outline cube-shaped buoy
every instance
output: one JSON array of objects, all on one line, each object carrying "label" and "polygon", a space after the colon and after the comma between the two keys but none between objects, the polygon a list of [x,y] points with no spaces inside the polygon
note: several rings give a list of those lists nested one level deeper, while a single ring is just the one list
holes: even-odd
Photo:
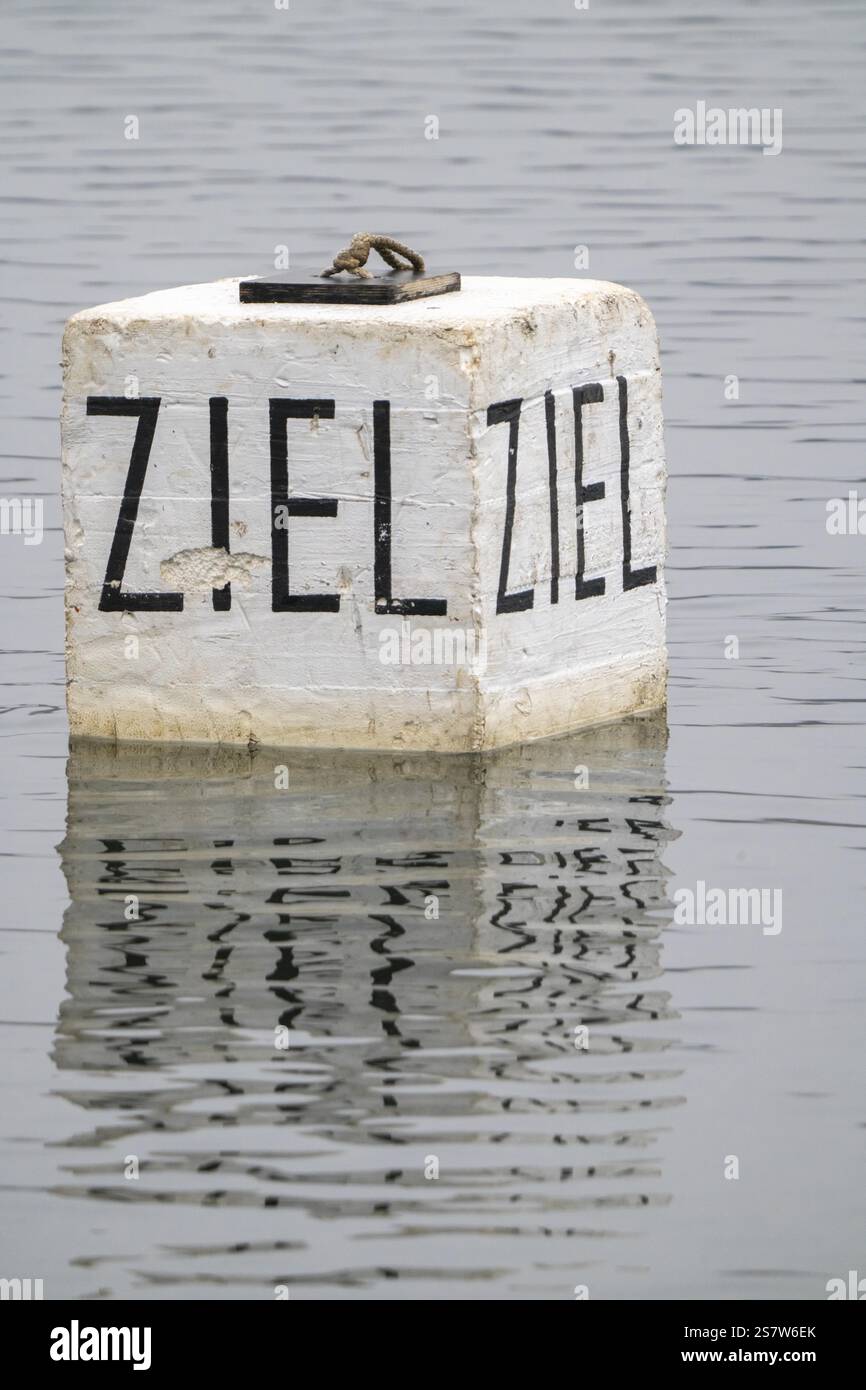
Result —
[{"label": "cube-shaped buoy", "polygon": [[578,279],[464,278],[458,291],[393,303],[241,303],[238,279],[167,290],[83,311],[70,319],[64,339],[63,484],[67,577],[67,691],[71,731],[101,738],[467,751],[524,741],[658,707],[665,700],[665,476],[658,341],[652,315],[637,293],[616,284]]}]

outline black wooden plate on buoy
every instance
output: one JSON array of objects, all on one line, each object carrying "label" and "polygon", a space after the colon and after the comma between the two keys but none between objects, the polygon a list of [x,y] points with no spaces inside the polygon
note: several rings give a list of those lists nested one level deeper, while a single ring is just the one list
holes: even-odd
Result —
[{"label": "black wooden plate on buoy", "polygon": [[316,274],[300,275],[287,272],[239,281],[239,300],[243,303],[393,304],[460,290],[461,276],[456,272],[436,274],[406,270],[390,272],[368,278],[359,278],[353,275],[325,277]]}]

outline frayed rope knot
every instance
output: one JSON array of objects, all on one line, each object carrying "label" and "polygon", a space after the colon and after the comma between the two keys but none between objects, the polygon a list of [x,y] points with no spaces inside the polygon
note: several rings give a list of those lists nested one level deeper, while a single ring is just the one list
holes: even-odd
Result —
[{"label": "frayed rope knot", "polygon": [[[320,273],[323,278],[333,276],[345,271],[359,278],[373,278],[371,272],[364,268],[371,250],[376,250],[382,259],[394,270],[412,269],[417,273],[422,273],[426,267],[423,257],[405,245],[388,236],[368,233],[354,234],[349,246],[334,256],[333,265]],[[397,257],[402,257],[407,264],[403,264]]]}]

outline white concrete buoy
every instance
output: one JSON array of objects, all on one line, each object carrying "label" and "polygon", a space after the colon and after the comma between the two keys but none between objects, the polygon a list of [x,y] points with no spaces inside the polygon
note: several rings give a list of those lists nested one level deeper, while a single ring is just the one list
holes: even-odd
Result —
[{"label": "white concrete buoy", "polygon": [[522,741],[660,706],[665,699],[664,459],[658,342],[652,316],[637,293],[615,284],[577,279],[465,278],[460,291],[398,304],[240,303],[237,279],[173,289],[83,311],[69,320],[64,340],[63,487],[66,542],[68,706],[72,733],[108,738],[467,751]]}]

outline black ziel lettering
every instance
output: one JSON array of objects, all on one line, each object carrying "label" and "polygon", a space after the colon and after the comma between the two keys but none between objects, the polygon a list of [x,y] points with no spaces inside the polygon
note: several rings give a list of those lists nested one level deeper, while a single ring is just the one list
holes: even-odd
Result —
[{"label": "black ziel lettering", "polygon": [[447,612],[447,601],[443,599],[394,598],[392,590],[392,504],[391,471],[390,406],[389,400],[378,400],[373,403],[374,457],[374,568],[375,612],[381,614],[444,616]]},{"label": "black ziel lettering", "polygon": [[508,459],[506,489],[506,504],[496,613],[524,611],[534,606],[534,588],[508,594],[507,590],[513,527],[514,523],[519,422],[522,403],[522,397],[492,404],[487,411],[487,426],[507,422],[509,426]]},{"label": "black ziel lettering", "polygon": [[545,395],[545,408],[548,461],[551,552],[551,577],[550,592],[551,604],[557,604],[559,599],[560,558],[558,504],[558,479],[556,445],[555,400],[553,390],[546,390]]},{"label": "black ziel lettering", "polygon": [[585,524],[584,507],[586,503],[603,499],[605,495],[605,484],[601,482],[584,485],[583,478],[584,456],[583,421],[583,406],[594,403],[601,403],[604,399],[604,392],[601,383],[592,383],[572,388],[574,425],[576,520],[577,566],[575,578],[575,600],[604,595],[606,585],[603,575],[589,580],[585,580]]},{"label": "black ziel lettering", "polygon": [[635,570],[631,568],[632,539],[631,534],[629,469],[630,465],[630,446],[628,428],[628,394],[627,381],[624,376],[617,376],[619,395],[619,426],[621,465],[620,469],[623,540],[623,590],[627,591],[657,582],[657,567],[653,565]]},{"label": "black ziel lettering", "polygon": [[[224,549],[228,554],[230,550],[229,515],[228,435],[227,425],[228,413],[228,400],[224,397],[212,397],[209,402],[210,420],[211,527],[211,544],[214,549]],[[231,609],[231,585],[227,583],[220,588],[212,591],[213,610],[223,611]]]},{"label": "black ziel lettering", "polygon": [[138,417],[127,475],[99,602],[99,611],[182,611],[184,602],[184,594],[169,592],[123,592],[122,585],[161,401],[159,397],[128,398],[108,396],[87,396],[86,414],[93,415]]},{"label": "black ziel lettering", "polygon": [[[269,401],[272,573],[272,610],[279,612],[339,612],[340,594],[294,594],[290,592],[288,517],[336,517],[338,498],[289,497],[287,422],[291,419],[335,418],[334,399],[273,399]],[[99,601],[100,611],[183,611],[183,592],[124,592],[122,586],[161,405],[161,397],[87,396],[87,415],[129,416],[138,419],[125,484]],[[445,616],[449,608],[445,598],[395,598],[392,587],[392,495],[390,401],[373,401],[374,490],[373,501],[374,559],[374,611],[378,614]],[[534,587],[508,593],[516,503],[519,431],[523,397],[490,404],[486,412],[487,426],[508,423],[507,463],[504,516],[496,607],[496,615],[534,609]],[[605,576],[586,577],[585,506],[606,497],[606,483],[585,481],[584,409],[605,400],[604,386],[598,382],[571,387],[574,425],[576,524],[575,600],[605,595]],[[230,554],[230,513],[228,423],[229,400],[223,396],[209,397],[211,545]],[[617,376],[618,404],[623,593],[657,582],[657,565],[632,568],[632,539],[627,378]],[[550,604],[560,603],[561,564],[555,393],[550,388],[544,392],[548,477],[551,565]],[[232,609],[232,590],[229,582],[212,590],[212,605],[217,612]]]},{"label": "black ziel lettering", "polygon": [[[289,592],[288,516],[337,516],[338,502],[333,498],[288,498],[288,464],[287,423],[288,419],[335,418],[335,403],[333,399],[276,399],[269,400],[270,440],[272,571],[272,611],[337,612],[340,607],[340,594],[293,594]],[[285,516],[287,524],[280,524]]]}]

